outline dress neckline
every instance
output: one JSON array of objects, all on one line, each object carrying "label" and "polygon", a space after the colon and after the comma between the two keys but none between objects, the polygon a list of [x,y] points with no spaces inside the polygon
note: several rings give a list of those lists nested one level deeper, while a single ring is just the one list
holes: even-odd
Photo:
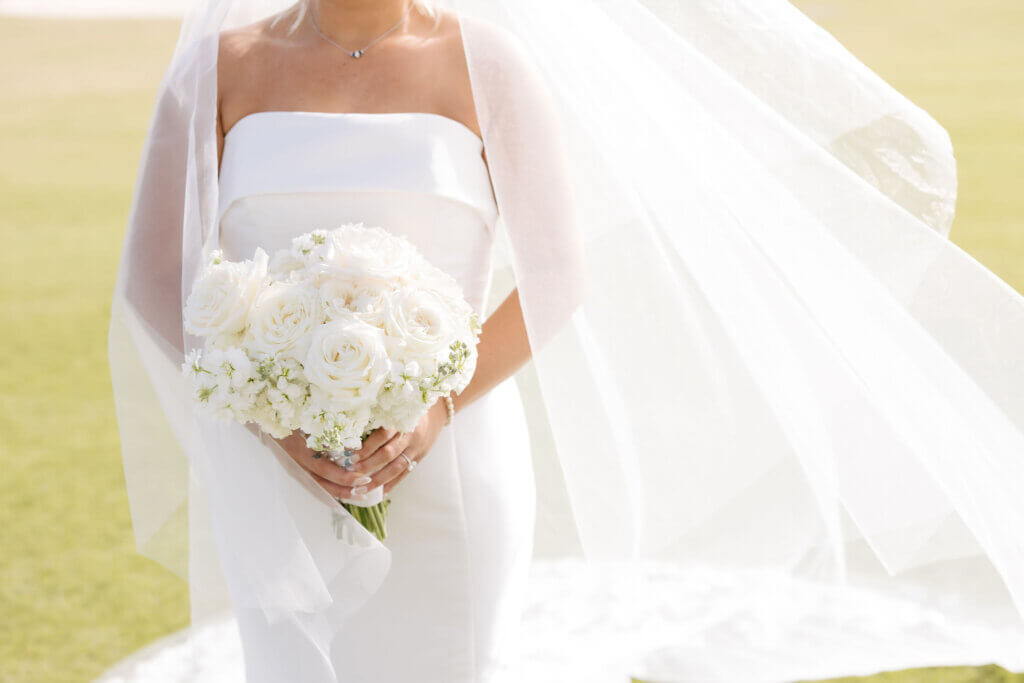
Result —
[{"label": "dress neckline", "polygon": [[224,138],[226,142],[240,125],[246,125],[252,121],[267,117],[282,116],[294,116],[314,118],[364,120],[399,118],[414,119],[419,118],[438,121],[465,135],[469,135],[483,150],[483,140],[479,135],[465,124],[453,118],[440,114],[428,112],[325,112],[301,110],[265,110],[246,114],[237,120],[225,134]]},{"label": "dress neckline", "polygon": [[436,195],[463,203],[480,211],[490,227],[498,212],[484,156],[482,138],[466,125],[450,117],[426,112],[319,112],[295,110],[267,110],[244,115],[226,132],[218,178],[218,224],[234,203],[245,197],[283,193],[397,191]]}]

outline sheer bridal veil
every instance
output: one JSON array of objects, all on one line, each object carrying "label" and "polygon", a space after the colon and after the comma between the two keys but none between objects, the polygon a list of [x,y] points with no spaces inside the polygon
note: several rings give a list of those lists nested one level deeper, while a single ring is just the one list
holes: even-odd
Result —
[{"label": "sheer bridal veil", "polygon": [[[536,558],[580,557],[629,577],[654,568],[663,579],[756,572],[768,592],[787,580],[887,599],[916,607],[951,623],[998,629],[1020,649],[1024,588],[1024,299],[947,239],[957,190],[953,152],[945,130],[847,53],[836,41],[783,0],[453,0],[443,4],[459,13],[468,70],[506,240],[508,268],[499,282],[519,289],[535,358],[520,378],[530,418],[539,492]],[[269,0],[203,0],[190,11],[159,93],[136,187],[112,311],[111,364],[138,549],[189,579],[195,624],[230,604],[262,609],[270,620],[289,620],[323,652],[331,636],[327,614],[357,608],[388,571],[390,554],[269,442],[235,425],[209,424],[193,416],[178,373],[183,351],[195,344],[180,329],[182,289],[189,287],[218,206],[215,112],[218,32],[274,14],[292,3]],[[786,626],[780,604],[778,630],[754,635],[723,672],[690,680],[756,681],[850,673],[850,663],[822,652],[815,671],[751,653],[808,643],[836,617],[825,598],[801,607],[813,619]],[[672,655],[673,638],[707,645],[687,652],[714,660],[713,614],[672,623],[672,592],[653,597],[639,619],[659,624],[660,677],[682,681],[693,661]],[[889,648],[884,665],[935,664],[909,646]],[[942,644],[934,621],[908,623],[908,638]],[[305,681],[332,680],[327,658]],[[870,668],[875,649],[857,661]]]}]

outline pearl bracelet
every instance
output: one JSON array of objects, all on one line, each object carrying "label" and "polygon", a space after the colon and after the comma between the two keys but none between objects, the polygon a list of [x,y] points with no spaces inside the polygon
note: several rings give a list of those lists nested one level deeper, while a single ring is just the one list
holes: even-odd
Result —
[{"label": "pearl bracelet", "polygon": [[450,395],[446,395],[442,398],[444,399],[447,412],[447,420],[446,425],[451,423],[455,413],[453,400]]}]

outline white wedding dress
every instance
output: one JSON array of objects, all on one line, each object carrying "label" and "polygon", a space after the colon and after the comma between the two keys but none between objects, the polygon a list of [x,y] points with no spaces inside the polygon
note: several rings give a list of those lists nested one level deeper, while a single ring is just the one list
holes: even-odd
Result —
[{"label": "white wedding dress", "polygon": [[[535,494],[526,423],[514,381],[507,381],[460,412],[416,470],[392,491],[387,545],[393,561],[384,584],[345,625],[335,625],[340,636],[332,643],[331,657],[339,680],[354,683],[398,682],[481,683],[491,680],[513,654],[532,545]],[[411,241],[426,258],[458,280],[466,298],[483,316],[491,279],[496,210],[479,137],[463,124],[443,116],[423,113],[351,114],[270,111],[247,115],[226,134],[220,174],[219,245],[231,261],[251,258],[257,246],[272,254],[303,232],[359,222],[382,227]],[[297,671],[275,671],[276,651],[288,645],[289,634],[264,628],[244,610],[238,615],[249,678],[255,681],[293,681]]]},{"label": "white wedding dress", "polygon": [[[999,654],[1004,665],[1024,667],[1024,659],[1014,650],[1019,632],[952,620],[913,601],[884,598],[865,591],[830,588],[767,571],[687,570],[637,562],[629,567],[534,557],[536,487],[526,420],[515,382],[510,379],[461,411],[420,464],[391,494],[388,546],[392,563],[382,586],[353,614],[332,625],[331,663],[339,683],[626,683],[629,674],[660,683],[770,683],[923,664],[986,663]],[[245,116],[226,134],[220,171],[219,246],[231,260],[250,259],[258,246],[271,254],[302,232],[352,222],[378,225],[409,239],[434,263],[459,280],[468,301],[484,314],[491,286],[498,214],[478,136],[456,120],[427,113],[357,114],[270,111]],[[266,627],[262,614],[243,607],[233,615],[198,628],[192,643],[179,632],[118,663],[99,680],[103,683],[281,683],[312,679],[320,657],[290,626]],[[321,523],[333,522],[326,509]]]}]

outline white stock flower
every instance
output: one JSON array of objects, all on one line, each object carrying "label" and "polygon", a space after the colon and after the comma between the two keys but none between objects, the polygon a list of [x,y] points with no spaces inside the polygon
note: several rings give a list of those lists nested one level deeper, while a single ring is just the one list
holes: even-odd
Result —
[{"label": "white stock flower", "polygon": [[418,401],[397,401],[389,406],[379,405],[374,410],[370,422],[371,428],[383,427],[402,432],[414,432],[420,420],[427,411],[427,407]]},{"label": "white stock flower", "polygon": [[181,367],[186,378],[189,382],[194,384],[202,381],[204,375],[210,374],[204,363],[203,352],[201,349],[193,349],[187,353]]},{"label": "white stock flower", "polygon": [[217,378],[219,383],[223,383],[232,388],[240,388],[246,385],[257,374],[256,367],[242,349],[234,347],[219,349],[212,349],[206,355],[205,365],[210,368]]},{"label": "white stock flower", "polygon": [[331,397],[332,405],[343,410],[357,410],[372,405],[376,400],[381,387],[390,374],[390,363],[385,347],[382,333],[378,329],[350,315],[323,325],[314,333],[304,365],[304,370],[309,381]]},{"label": "white stock flower", "polygon": [[311,336],[321,321],[322,317],[317,290],[310,284],[303,282],[272,282],[254,299],[249,316],[249,325],[243,342],[250,352],[269,355],[286,354],[296,358],[304,357]]},{"label": "white stock flower", "polygon": [[250,414],[250,419],[258,425],[261,430],[276,438],[286,438],[294,429],[290,424],[283,422],[275,409],[265,399],[257,402]]},{"label": "white stock flower", "polygon": [[290,251],[293,258],[308,266],[330,259],[334,251],[334,246],[328,231],[322,230],[315,230],[292,239]]},{"label": "white stock flower", "polygon": [[457,377],[457,380],[451,389],[457,394],[461,394],[470,382],[475,372],[478,359],[478,354],[475,347],[476,342],[475,338],[470,346],[472,351],[468,356],[462,371]]},{"label": "white stock flower", "polygon": [[392,372],[375,406],[371,426],[383,426],[401,431],[413,431],[419,420],[427,411],[429,404],[426,399],[434,399],[425,393],[421,385],[423,380],[421,368],[416,361],[403,362],[393,360]]},{"label": "white stock flower", "polygon": [[220,260],[219,251],[215,253],[194,285],[184,308],[184,328],[191,334],[202,336],[239,333],[245,328],[249,308],[265,282],[267,273],[267,254],[258,248],[253,259],[242,262]]},{"label": "white stock flower", "polygon": [[257,370],[244,352],[236,347],[229,349],[208,349],[200,358],[198,354],[190,354],[189,358],[194,360],[188,373],[193,379],[193,390],[201,408],[218,418],[225,419],[235,419],[242,422],[247,421],[247,413],[252,407],[259,389]]},{"label": "white stock flower", "polygon": [[299,427],[310,436],[306,444],[318,450],[333,448],[359,448],[364,431],[370,418],[370,409],[366,406],[346,411],[335,406],[331,396],[314,385],[310,385],[310,391],[299,420]]}]

